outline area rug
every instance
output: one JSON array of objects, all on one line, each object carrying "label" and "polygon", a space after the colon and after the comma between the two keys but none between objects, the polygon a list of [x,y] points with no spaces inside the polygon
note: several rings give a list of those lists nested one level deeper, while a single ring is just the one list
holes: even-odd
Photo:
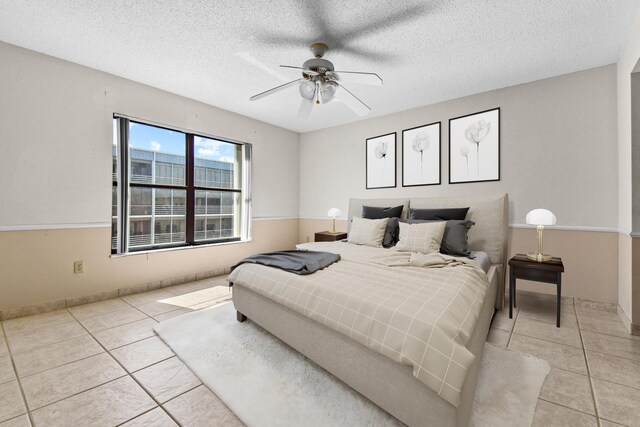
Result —
[{"label": "area rug", "polygon": [[[400,426],[400,422],[320,367],[250,321],[237,323],[233,304],[229,302],[210,308],[167,320],[155,326],[156,332],[200,379],[249,427],[296,426]],[[547,362],[527,355],[486,344],[473,410],[471,425],[478,427],[512,425],[514,420],[518,420],[518,425],[531,425],[541,387],[550,368]]]}]

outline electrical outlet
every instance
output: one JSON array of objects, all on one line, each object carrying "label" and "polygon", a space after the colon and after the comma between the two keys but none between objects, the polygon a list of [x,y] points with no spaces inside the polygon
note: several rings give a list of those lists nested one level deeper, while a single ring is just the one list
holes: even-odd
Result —
[{"label": "electrical outlet", "polygon": [[74,261],[74,274],[83,273],[84,271],[83,261],[81,260],[77,261]]}]

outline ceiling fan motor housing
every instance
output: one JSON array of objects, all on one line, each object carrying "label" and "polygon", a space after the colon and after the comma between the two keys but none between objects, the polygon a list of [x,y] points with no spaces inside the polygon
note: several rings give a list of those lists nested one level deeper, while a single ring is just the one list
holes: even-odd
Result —
[{"label": "ceiling fan motor housing", "polygon": [[[334,71],[334,65],[329,61],[324,59],[318,58],[314,58],[308,60],[304,62],[303,67],[304,68],[311,70],[324,75],[326,72],[330,72]],[[303,76],[306,78],[312,77],[303,71]]]}]

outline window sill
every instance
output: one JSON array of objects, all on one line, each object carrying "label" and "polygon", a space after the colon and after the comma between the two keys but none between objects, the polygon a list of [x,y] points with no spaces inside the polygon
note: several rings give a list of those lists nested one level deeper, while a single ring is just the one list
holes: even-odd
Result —
[{"label": "window sill", "polygon": [[117,258],[133,256],[140,255],[147,255],[151,254],[171,252],[176,251],[191,250],[195,250],[205,248],[218,247],[222,246],[248,243],[252,243],[252,238],[248,238],[250,239],[234,241],[217,243],[202,244],[200,245],[186,246],[176,247],[160,249],[146,250],[125,253],[123,254],[110,254],[110,258]]}]

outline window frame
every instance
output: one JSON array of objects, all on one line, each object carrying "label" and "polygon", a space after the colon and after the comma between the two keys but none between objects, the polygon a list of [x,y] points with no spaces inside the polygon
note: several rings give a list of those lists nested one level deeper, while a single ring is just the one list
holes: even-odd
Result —
[{"label": "window frame", "polygon": [[[251,162],[252,144],[229,139],[161,124],[120,114],[114,113],[113,117],[115,134],[114,141],[117,136],[116,165],[117,174],[113,173],[112,192],[113,186],[117,186],[117,219],[116,248],[113,247],[113,236],[111,251],[112,255],[122,255],[153,251],[251,241]],[[131,188],[147,188],[185,191],[185,242],[173,244],[154,244],[131,248],[129,246],[131,195]],[[185,137],[185,176],[184,185],[158,183],[130,182],[130,156],[129,135],[130,123],[156,127],[164,130],[183,133]],[[212,139],[240,147],[241,168],[240,175],[240,188],[208,187],[195,185],[195,137]],[[196,215],[195,196],[197,191],[215,191],[240,195],[239,214],[234,216],[234,220],[239,222],[239,236],[201,240],[196,240]],[[156,227],[152,222],[151,227]]]}]

